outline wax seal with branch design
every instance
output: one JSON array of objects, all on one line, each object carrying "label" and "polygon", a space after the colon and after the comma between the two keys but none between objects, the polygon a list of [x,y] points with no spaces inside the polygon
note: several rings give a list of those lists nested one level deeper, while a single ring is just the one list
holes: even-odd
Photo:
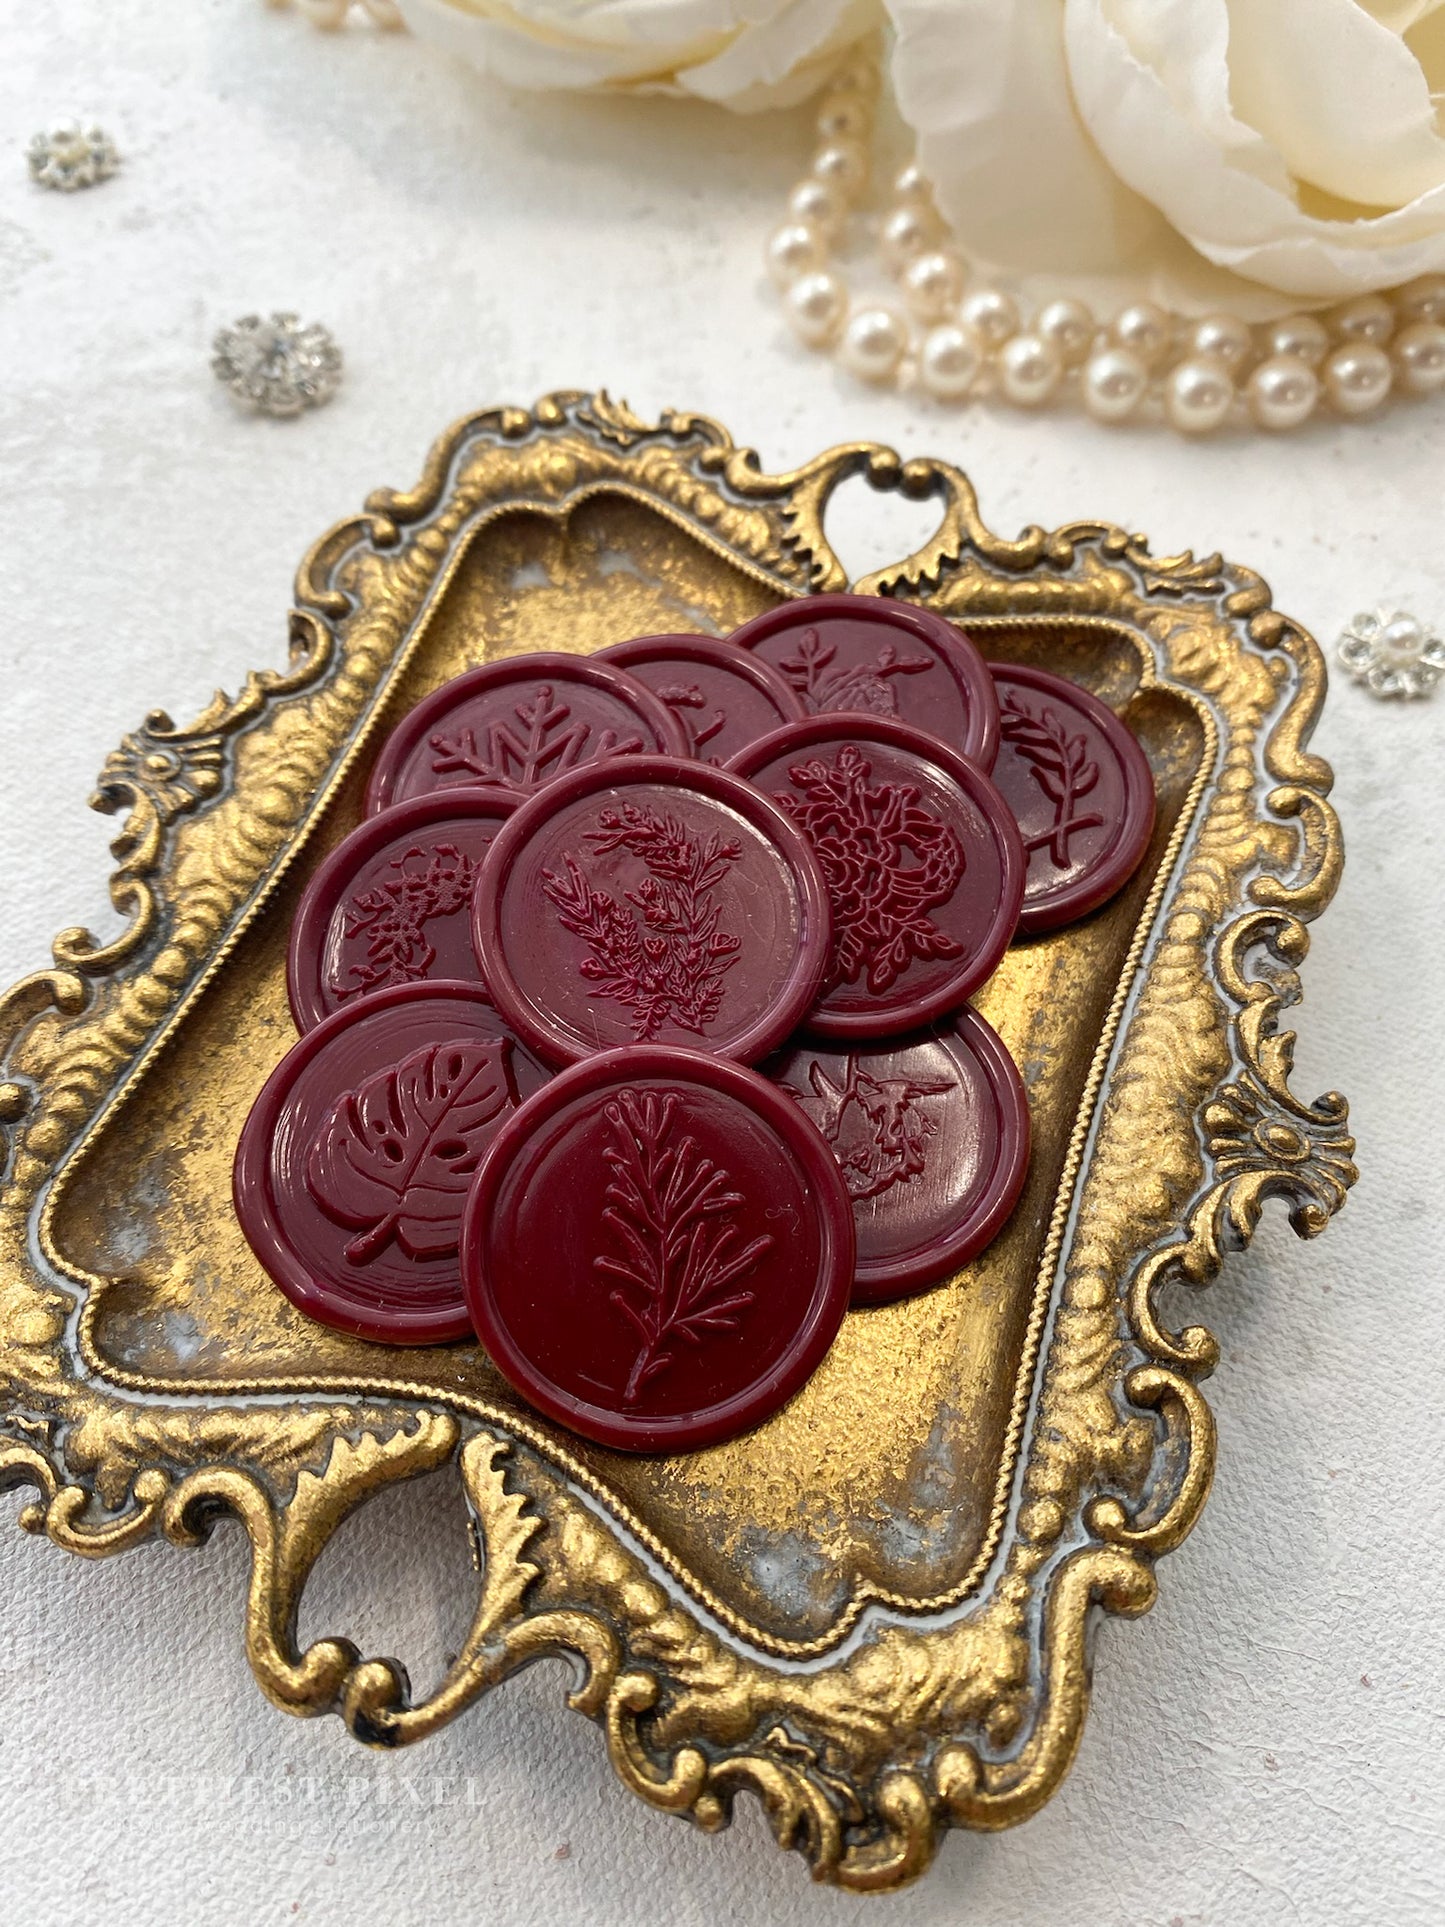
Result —
[{"label": "wax seal with branch design", "polygon": [[797,1391],[827,1351],[846,1307],[854,1268],[855,1232],[848,1196],[834,1155],[797,1103],[756,1072],[696,1050],[640,1044],[602,1053],[560,1074],[508,1120],[482,1161],[464,1216],[460,1266],[476,1330],[496,1366],[527,1402],[598,1443],[633,1451],[694,1450],[755,1424]]},{"label": "wax seal with branch design", "polygon": [[1031,666],[991,664],[1000,704],[1002,742],[993,777],[1017,817],[1029,866],[1019,928],[1024,933],[1043,932],[1088,913],[1117,893],[1137,868],[1150,839],[1156,813],[1153,773],[1136,736],[1104,703],[1076,683]]}]

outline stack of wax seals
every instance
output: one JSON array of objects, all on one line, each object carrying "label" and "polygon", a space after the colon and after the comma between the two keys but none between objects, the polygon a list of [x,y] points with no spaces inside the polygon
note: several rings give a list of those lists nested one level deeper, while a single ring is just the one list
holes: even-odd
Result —
[{"label": "stack of wax seals", "polygon": [[960,630],[934,613],[874,597],[818,596],[781,606],[727,637],[638,637],[590,657],[534,652],[463,673],[411,709],[383,744],[370,776],[366,818],[313,875],[291,929],[287,991],[301,1037],[264,1086],[243,1129],[235,1164],[235,1209],[257,1256],[293,1304],[334,1328],[385,1344],[436,1344],[475,1335],[515,1391],[541,1411],[600,1444],[629,1451],[694,1450],[754,1425],[789,1399],[824,1357],[848,1307],[906,1296],[947,1279],[997,1235],[1016,1203],[1029,1160],[1029,1105],[1008,1049],[968,1003],[1014,939],[1085,915],[1119,890],[1140,862],[1154,826],[1153,777],[1136,739],[1092,694],[1040,669],[987,664]]}]

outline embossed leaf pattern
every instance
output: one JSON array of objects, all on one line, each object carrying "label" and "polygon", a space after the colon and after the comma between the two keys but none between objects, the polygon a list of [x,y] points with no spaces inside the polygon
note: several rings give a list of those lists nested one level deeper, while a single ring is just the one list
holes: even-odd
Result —
[{"label": "embossed leaf pattern", "polygon": [[394,1240],[412,1258],[438,1258],[456,1252],[462,1208],[480,1157],[501,1118],[517,1101],[506,1040],[461,1039],[424,1047],[342,1096],[323,1123],[306,1162],[307,1185],[319,1204],[335,1221],[359,1233],[346,1247],[347,1260],[363,1266],[382,1254]]},{"label": "embossed leaf pattern", "polygon": [[740,1315],[753,1301],[753,1291],[733,1289],[775,1242],[766,1234],[744,1242],[734,1220],[744,1196],[731,1188],[731,1175],[703,1153],[691,1134],[677,1134],[679,1098],[674,1094],[624,1092],[604,1111],[613,1139],[603,1154],[610,1171],[602,1218],[619,1254],[595,1257],[595,1269],[617,1283],[610,1300],[634,1326],[641,1342],[624,1390],[624,1402],[634,1404],[646,1383],[674,1362],[678,1342],[700,1347],[710,1334],[736,1331]]},{"label": "embossed leaf pattern", "polygon": [[619,737],[610,727],[595,731],[583,718],[570,723],[571,705],[557,701],[552,685],[540,685],[533,700],[516,705],[513,713],[521,729],[509,722],[490,725],[480,748],[473,729],[464,729],[453,735],[438,732],[429,739],[434,774],[463,775],[468,782],[483,786],[497,784],[529,792],[579,764],[643,750],[640,736]]},{"label": "embossed leaf pattern", "polygon": [[634,1012],[633,1033],[637,1040],[653,1040],[667,1023],[702,1036],[720,1008],[726,973],[736,961],[741,940],[720,929],[721,910],[712,893],[742,851],[737,841],[713,835],[695,842],[678,819],[629,805],[601,810],[597,829],[586,838],[600,856],[622,848],[642,859],[648,875],[619,902],[605,892],[593,890],[576,856],[564,856],[564,874],[544,870],[543,887],[564,928],[583,939],[591,953],[580,964],[580,972],[592,985],[591,998],[613,1000]]},{"label": "embossed leaf pattern", "polygon": [[1031,855],[1037,849],[1047,847],[1055,867],[1067,868],[1070,861],[1068,846],[1070,836],[1103,823],[1102,815],[1076,813],[1075,802],[1097,785],[1099,766],[1087,756],[1087,741],[1082,731],[1071,738],[1062,719],[1045,705],[1034,715],[1016,694],[1009,692],[1001,705],[1002,735],[1029,764],[1036,781],[1054,807],[1054,818],[1048,829],[1024,839],[1026,852]]}]

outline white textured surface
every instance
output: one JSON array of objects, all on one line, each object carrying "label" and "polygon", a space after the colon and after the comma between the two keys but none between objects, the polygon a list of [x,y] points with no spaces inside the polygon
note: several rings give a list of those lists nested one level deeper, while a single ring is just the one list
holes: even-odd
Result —
[{"label": "white textured surface", "polygon": [[[855,434],[964,461],[994,528],[1101,515],[1147,530],[1157,550],[1216,547],[1263,570],[1283,607],[1329,637],[1356,608],[1385,596],[1443,621],[1441,410],[1401,409],[1377,425],[1197,449],[1043,420],[956,417],[854,388],[791,349],[755,268],[759,240],[807,148],[801,120],[739,122],[695,107],[508,98],[397,39],[327,37],[240,0],[67,4],[5,10],[0,85],[0,459],[5,505],[0,792],[6,836],[0,982],[42,964],[59,927],[107,929],[105,824],[82,807],[102,755],[156,703],[182,718],[251,665],[282,660],[290,574],[306,543],[378,483],[411,484],[431,436],[466,409],[604,382],[648,414],[669,402],[714,412],[777,467]],[[1220,1473],[1201,1527],[1161,1569],[1161,1603],[1145,1622],[1101,1628],[1093,1714],[1075,1773],[1043,1816],[1012,1836],[950,1838],[922,1886],[884,1902],[814,1891],[745,1801],[732,1834],[710,1840],[642,1807],[612,1781],[597,1733],[562,1709],[560,1669],[538,1667],[414,1754],[382,1758],[357,1748],[334,1721],[297,1726],[259,1698],[239,1652],[244,1557],[233,1529],[197,1555],[157,1547],[94,1567],[22,1538],[0,1517],[0,1919],[102,1924],[323,1922],[836,1923],[864,1920],[1062,1927],[1411,1927],[1445,1917],[1441,1640],[1445,1475],[1441,1444],[1440,941],[1445,701],[1393,711],[1340,683],[1316,740],[1336,764],[1351,861],[1308,963],[1298,1086],[1352,1096],[1365,1176],[1342,1219],[1317,1246],[1300,1246],[1273,1216],[1207,1303],[1225,1353],[1211,1392],[1221,1427]],[[370,1651],[403,1651],[420,1686],[458,1634],[469,1583],[453,1498],[423,1518],[416,1488],[387,1498],[344,1534],[318,1576],[304,1632],[348,1631]],[[320,415],[284,425],[237,418],[207,374],[210,333],[237,312],[291,305],[331,322],[349,357],[343,396]],[[19,152],[33,125],[74,109],[104,118],[127,157],[115,182],[66,200],[30,188]],[[900,553],[921,520],[886,502],[853,504],[847,524],[858,565]]]}]

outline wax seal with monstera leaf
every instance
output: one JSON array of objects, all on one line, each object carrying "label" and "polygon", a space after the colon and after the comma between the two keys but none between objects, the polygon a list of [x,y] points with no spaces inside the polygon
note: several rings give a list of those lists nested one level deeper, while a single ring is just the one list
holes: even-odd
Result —
[{"label": "wax seal with monstera leaf", "polygon": [[462,1211],[483,1151],[521,1101],[546,1083],[548,1073],[471,984],[439,982],[406,985],[374,994],[331,1016],[303,1036],[279,1063],[250,1109],[236,1152],[233,1189],[236,1214],[256,1256],[297,1309],[339,1330],[391,1344],[431,1344],[466,1336],[471,1328],[460,1286],[457,1252]]}]

